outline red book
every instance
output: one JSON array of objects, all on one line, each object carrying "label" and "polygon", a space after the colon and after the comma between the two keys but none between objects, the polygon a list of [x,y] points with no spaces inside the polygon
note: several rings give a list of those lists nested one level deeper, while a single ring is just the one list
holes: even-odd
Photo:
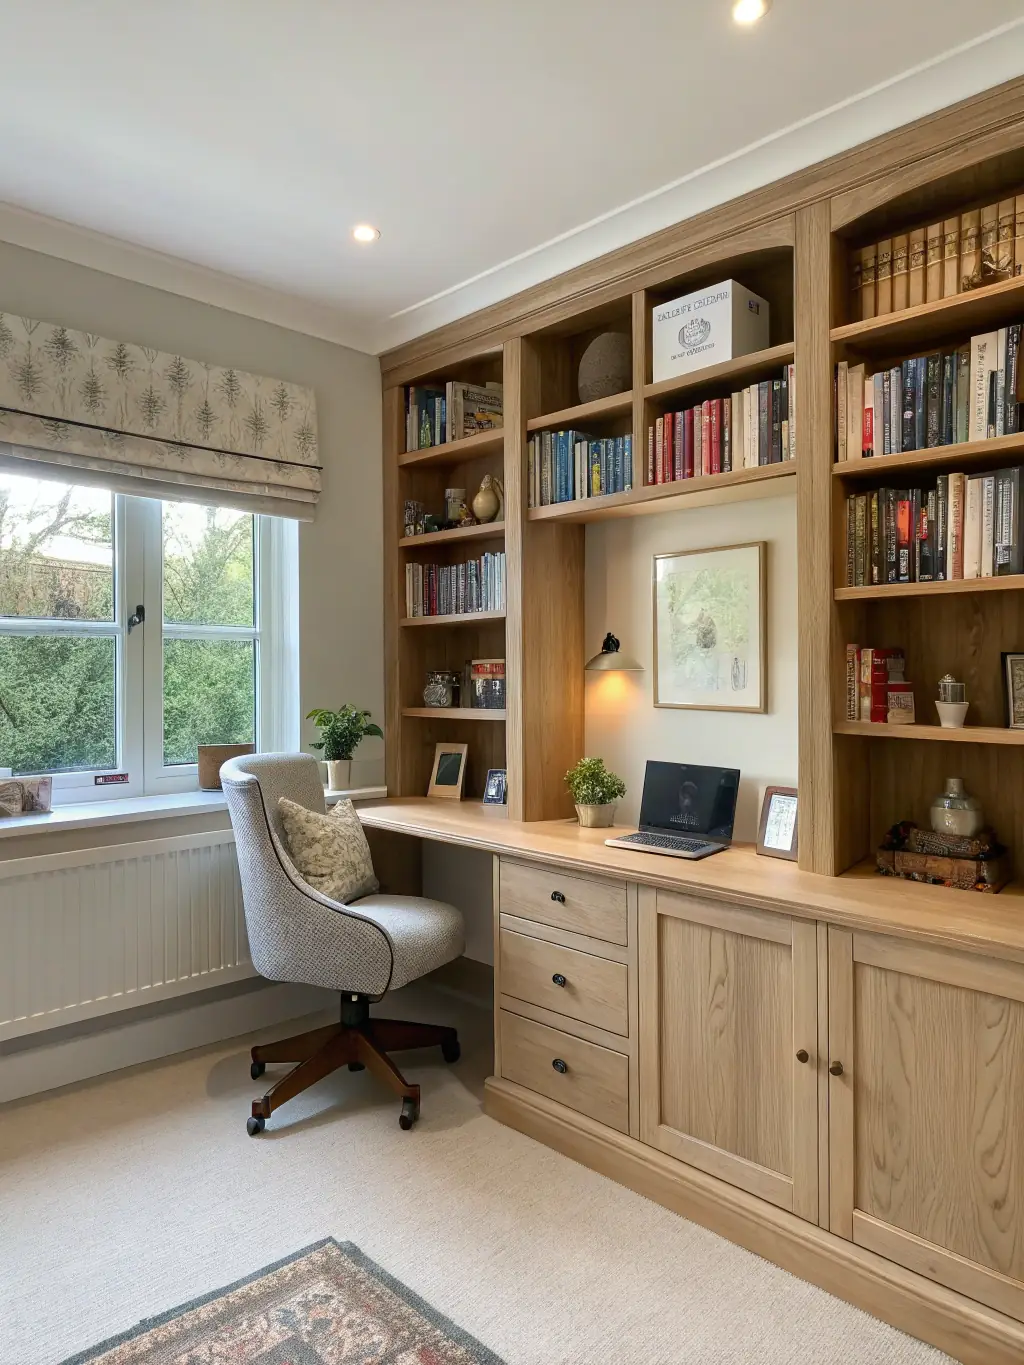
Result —
[{"label": "red book", "polygon": [[706,475],[712,473],[711,444],[711,400],[704,400],[701,409],[701,440],[702,462],[701,474]]},{"label": "red book", "polygon": [[721,400],[710,400],[711,461],[710,473],[717,474],[721,472],[721,411],[722,407]]},{"label": "red book", "polygon": [[873,407],[865,404],[863,411],[863,422],[862,449],[864,457],[872,456],[874,452]]},{"label": "red book", "polygon": [[673,432],[673,478],[680,481],[683,477],[683,453],[685,418],[683,412],[681,411],[674,414]]},{"label": "red book", "polygon": [[655,481],[658,485],[664,482],[664,417],[658,417],[655,426],[656,433],[655,438]]},{"label": "red book", "polygon": [[647,475],[647,486],[655,484],[655,428],[653,424],[648,427]]},{"label": "red book", "polygon": [[694,474],[694,411],[691,407],[684,412],[683,461],[683,478],[692,478]]},{"label": "red book", "polygon": [[732,440],[732,398],[722,400],[722,472],[731,472],[733,463]]},{"label": "red book", "polygon": [[672,412],[664,414],[663,468],[663,482],[673,481],[673,437],[674,415]]}]

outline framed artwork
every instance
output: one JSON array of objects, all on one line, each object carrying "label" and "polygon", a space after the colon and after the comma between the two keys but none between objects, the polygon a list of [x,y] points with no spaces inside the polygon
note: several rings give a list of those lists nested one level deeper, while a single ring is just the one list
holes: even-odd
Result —
[{"label": "framed artwork", "polygon": [[468,743],[438,743],[435,747],[434,759],[427,796],[461,800],[465,778]]},{"label": "framed artwork", "polygon": [[484,789],[483,804],[505,805],[507,797],[507,771],[503,769],[493,769],[488,771]]},{"label": "framed artwork", "polygon": [[767,707],[766,644],[766,543],[762,541],[720,548],[655,555],[653,565],[654,651],[654,706],[689,709],[765,712]]},{"label": "framed artwork", "polygon": [[796,860],[798,851],[797,800],[797,788],[770,786],[765,791],[762,805],[756,849],[758,854]]},{"label": "framed artwork", "polygon": [[1007,727],[1013,729],[1024,729],[1024,653],[1003,652],[1002,656],[1007,707]]}]

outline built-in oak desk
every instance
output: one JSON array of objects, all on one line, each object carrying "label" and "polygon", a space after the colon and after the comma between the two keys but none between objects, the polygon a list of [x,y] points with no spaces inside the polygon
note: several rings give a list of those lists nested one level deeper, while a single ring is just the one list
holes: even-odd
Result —
[{"label": "built-in oak desk", "polygon": [[974,1365],[1024,1362],[1024,896],[1012,887],[994,897],[883,879],[866,868],[833,880],[740,846],[698,863],[605,847],[606,830],[582,830],[574,822],[513,823],[502,808],[411,798],[361,804],[358,814],[372,828],[486,850],[494,854],[495,972],[495,1071],[484,1092],[487,1112]]}]

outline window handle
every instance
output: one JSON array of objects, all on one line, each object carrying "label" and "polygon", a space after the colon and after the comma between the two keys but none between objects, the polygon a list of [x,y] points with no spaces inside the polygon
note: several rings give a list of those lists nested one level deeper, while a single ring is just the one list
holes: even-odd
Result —
[{"label": "window handle", "polygon": [[145,624],[145,608],[143,604],[138,604],[135,609],[134,613],[128,618],[127,625],[127,632],[130,634],[134,627]]}]

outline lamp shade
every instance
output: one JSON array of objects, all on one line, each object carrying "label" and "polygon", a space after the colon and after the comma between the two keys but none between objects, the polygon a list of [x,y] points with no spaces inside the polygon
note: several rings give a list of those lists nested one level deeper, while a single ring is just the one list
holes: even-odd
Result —
[{"label": "lamp shade", "polygon": [[643,666],[630,656],[620,652],[620,642],[610,631],[604,638],[601,651],[590,659],[585,666],[586,671],[596,672],[627,671],[643,671]]}]

